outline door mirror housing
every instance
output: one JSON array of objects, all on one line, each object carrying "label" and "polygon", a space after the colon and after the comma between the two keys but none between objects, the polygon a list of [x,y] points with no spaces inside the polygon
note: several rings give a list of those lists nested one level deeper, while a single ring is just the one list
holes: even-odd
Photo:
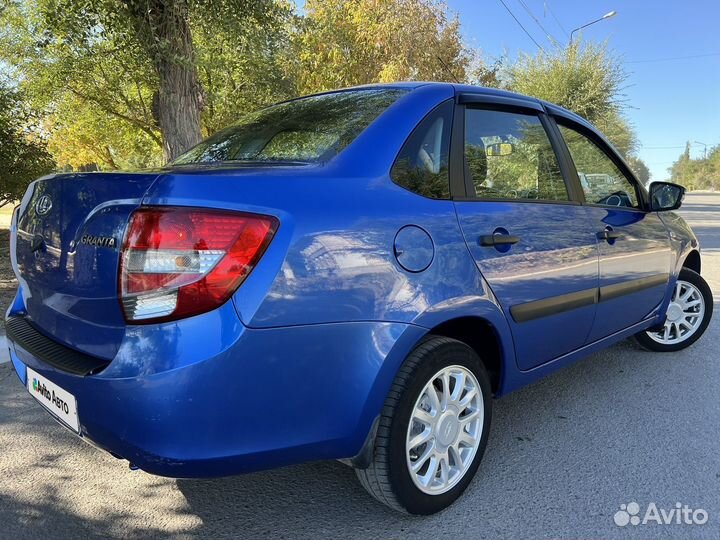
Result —
[{"label": "door mirror housing", "polygon": [[651,211],[669,211],[677,209],[681,206],[685,192],[685,188],[677,184],[666,182],[653,182],[650,186],[649,190]]}]

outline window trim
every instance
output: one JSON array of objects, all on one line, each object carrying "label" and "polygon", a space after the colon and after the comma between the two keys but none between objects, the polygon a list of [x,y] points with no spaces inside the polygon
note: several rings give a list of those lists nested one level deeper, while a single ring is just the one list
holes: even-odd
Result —
[{"label": "window trim", "polygon": [[[568,117],[550,112],[549,121],[553,124],[559,144],[562,145],[564,158],[568,161],[569,173],[573,184],[583,205],[590,207],[619,209],[627,211],[647,213],[648,203],[645,193],[636,177],[622,159],[610,146],[598,132]],[[573,130],[590,140],[618,169],[630,183],[635,191],[638,207],[612,206],[588,202],[583,191],[575,163],[561,131],[560,126]]]},{"label": "window trim", "polygon": [[545,112],[539,101],[524,96],[516,95],[487,94],[469,93],[460,93],[457,100],[458,104],[470,106],[480,105],[484,107],[493,108],[502,108],[507,107],[527,110],[531,114]]},{"label": "window trim", "polygon": [[[460,202],[482,202],[551,204],[570,205],[576,206],[583,203],[575,197],[577,188],[568,175],[570,170],[561,153],[562,147],[556,139],[552,124],[547,114],[538,103],[518,99],[508,100],[486,99],[484,95],[476,94],[469,98],[470,94],[460,94],[457,105],[454,125],[458,128],[453,130],[453,138],[451,142],[451,154],[456,162],[454,167],[456,174],[463,180],[457,184],[464,186],[464,192],[457,196],[453,196],[453,200]],[[466,113],[468,109],[497,111],[512,114],[519,114],[538,118],[547,136],[559,166],[568,195],[568,200],[509,198],[495,198],[477,197],[472,179],[465,175],[465,123]],[[491,99],[497,96],[486,96]]]}]

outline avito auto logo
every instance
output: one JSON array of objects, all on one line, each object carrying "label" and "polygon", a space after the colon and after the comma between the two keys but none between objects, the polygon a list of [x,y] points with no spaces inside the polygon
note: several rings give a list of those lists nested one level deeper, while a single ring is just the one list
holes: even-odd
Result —
[{"label": "avito auto logo", "polygon": [[65,401],[55,394],[54,390],[48,389],[45,384],[40,381],[36,378],[33,378],[32,386],[34,391],[42,396],[46,399],[62,412],[69,415],[69,406]]}]

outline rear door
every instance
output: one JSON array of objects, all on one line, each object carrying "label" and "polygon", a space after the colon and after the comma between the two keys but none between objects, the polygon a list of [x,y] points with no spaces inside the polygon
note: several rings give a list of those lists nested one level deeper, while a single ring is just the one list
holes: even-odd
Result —
[{"label": "rear door", "polygon": [[599,300],[596,318],[589,339],[595,341],[656,315],[664,298],[671,271],[672,254],[667,230],[657,214],[645,210],[645,193],[631,173],[615,153],[592,129],[568,118],[557,117],[557,126],[569,152],[573,177],[576,171],[583,192],[584,202],[598,238],[600,258],[599,273]]},{"label": "rear door", "polygon": [[465,125],[460,131],[464,136],[463,153],[466,197],[455,199],[456,212],[469,250],[504,311],[512,330],[518,366],[526,370],[547,362],[584,345],[593,323],[598,281],[598,255],[597,240],[585,208],[576,200],[563,174],[564,162],[558,159],[555,146],[548,134],[551,127],[538,102],[507,98],[479,96],[461,96],[461,105],[455,121]]}]

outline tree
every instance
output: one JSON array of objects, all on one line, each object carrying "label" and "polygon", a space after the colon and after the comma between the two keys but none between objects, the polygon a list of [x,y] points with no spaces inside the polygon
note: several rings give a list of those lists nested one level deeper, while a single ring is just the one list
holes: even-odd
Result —
[{"label": "tree", "polygon": [[50,150],[62,166],[84,167],[91,163],[102,169],[158,166],[200,138],[219,130],[250,110],[303,93],[348,85],[403,79],[441,79],[497,84],[498,66],[487,68],[479,55],[462,45],[457,18],[450,17],[445,3],[434,0],[309,0],[305,15],[295,15],[287,0],[4,0],[5,9],[0,12],[0,61],[10,68],[34,109],[43,116]]},{"label": "tree", "polygon": [[637,145],[636,135],[623,115],[622,85],[627,78],[620,61],[611,55],[605,45],[582,44],[578,40],[564,49],[553,52],[540,52],[534,56],[524,55],[506,69],[507,85],[510,90],[540,98],[559,105],[578,114],[597,126],[621,153],[627,156],[632,155]]},{"label": "tree", "polygon": [[650,181],[651,175],[648,167],[642,159],[638,157],[634,156],[627,157],[627,162],[631,169],[634,173],[639,181],[644,185],[648,185]]},{"label": "tree", "polygon": [[668,170],[671,176],[670,181],[684,186],[689,190],[708,189],[715,190],[720,183],[720,145],[714,147],[705,155],[696,159],[691,158],[690,153],[691,144],[688,141],[683,152]]},{"label": "tree", "polygon": [[[257,62],[237,60],[255,56],[265,60],[281,51],[277,35],[288,33],[282,23],[290,17],[290,8],[284,0],[10,0],[0,16],[0,59],[13,67],[36,105],[54,118],[51,125],[79,133],[69,120],[72,115],[56,115],[57,111],[73,109],[81,113],[88,128],[93,116],[98,120],[98,133],[89,132],[77,146],[96,148],[103,143],[105,135],[121,122],[126,133],[132,133],[135,141],[119,148],[134,148],[136,143],[145,147],[151,141],[162,148],[164,159],[169,160],[199,140],[208,130],[203,128],[204,106],[211,103],[213,118],[223,114],[223,103],[208,93],[205,82],[214,90],[213,76],[226,81],[231,78],[236,82],[234,89],[242,94],[246,76],[251,79],[247,93],[267,70],[253,70]],[[117,160],[117,148],[107,145],[113,161],[134,161],[129,157]],[[144,151],[151,164],[158,159]],[[224,48],[223,54],[216,55],[220,42]],[[267,36],[257,31],[259,27],[268,29]],[[237,54],[234,66],[227,60]],[[205,48],[199,50],[195,35]],[[101,164],[112,165],[110,160],[100,160]],[[263,97],[274,94],[265,90]],[[273,84],[279,77],[269,77]]]},{"label": "tree", "polygon": [[116,28],[125,33],[127,24],[133,29],[136,40],[151,62],[158,79],[158,91],[153,97],[153,112],[163,136],[163,152],[166,160],[170,160],[201,141],[200,116],[202,105],[202,90],[199,83],[195,53],[189,19],[189,0],[127,0],[118,5],[114,2],[96,2],[100,21],[107,28]]},{"label": "tree", "polygon": [[69,166],[76,170],[84,169],[89,167],[103,170],[134,169],[160,166],[162,162],[162,154],[158,139],[129,122],[105,112],[94,104],[85,102],[73,94],[68,94],[54,104],[53,113],[46,116],[44,125],[49,133],[48,142],[48,149],[56,161],[64,166]]},{"label": "tree", "polygon": [[465,81],[470,75],[469,70],[474,54],[462,44],[458,17],[450,17],[445,3],[433,0],[308,0],[305,4],[305,16],[300,22],[300,29],[294,41],[294,49],[297,60],[293,66],[300,94],[368,83],[413,80]]},{"label": "tree", "polygon": [[4,85],[0,85],[0,207],[20,199],[31,181],[51,171],[55,164],[46,150],[44,143],[38,134],[31,115],[24,106],[20,96],[16,91]]}]

